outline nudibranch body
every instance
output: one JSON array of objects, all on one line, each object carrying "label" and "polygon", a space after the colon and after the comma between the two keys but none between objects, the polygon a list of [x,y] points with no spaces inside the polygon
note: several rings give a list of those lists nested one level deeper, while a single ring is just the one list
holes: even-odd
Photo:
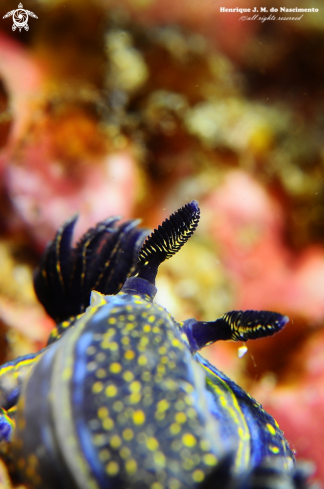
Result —
[{"label": "nudibranch body", "polygon": [[250,396],[198,353],[201,348],[219,339],[244,340],[272,335],[285,325],[288,318],[277,313],[262,311],[233,311],[212,322],[204,322],[193,319],[178,322],[161,306],[153,302],[156,293],[155,278],[160,264],[175,254],[191,236],[198,224],[200,212],[197,201],[192,201],[170,216],[143,242],[147,232],[138,229],[136,220],[114,227],[118,219],[107,220],[88,232],[71,251],[71,241],[75,217],[65,224],[47,249],[35,278],[35,289],[46,310],[59,322],[50,338],[49,345],[37,354],[20,358],[0,368],[0,396],[3,413],[0,422],[2,438],[13,461],[13,474],[31,488],[54,489],[183,489],[235,489],[288,488],[298,489],[307,487],[306,472],[296,466],[293,453],[274,419]]}]

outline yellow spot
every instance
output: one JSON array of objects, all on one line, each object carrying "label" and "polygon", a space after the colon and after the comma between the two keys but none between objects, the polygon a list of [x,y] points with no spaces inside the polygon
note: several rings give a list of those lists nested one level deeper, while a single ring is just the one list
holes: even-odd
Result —
[{"label": "yellow spot", "polygon": [[175,409],[181,411],[185,408],[185,403],[181,400],[180,400],[176,402],[175,405]]},{"label": "yellow spot", "polygon": [[114,397],[117,393],[117,387],[114,385],[110,385],[106,388],[105,393],[108,397]]},{"label": "yellow spot", "polygon": [[115,317],[110,317],[108,321],[109,324],[116,324],[117,320]]},{"label": "yellow spot", "polygon": [[54,338],[53,339],[58,337],[58,332],[56,327],[51,331],[50,336],[50,338]]},{"label": "yellow spot", "polygon": [[137,437],[137,441],[142,444],[146,444],[147,436],[145,432],[142,432],[138,433]]},{"label": "yellow spot", "polygon": [[87,364],[87,371],[90,372],[96,371],[97,367],[97,363],[93,361],[92,361],[88,363]]},{"label": "yellow spot", "polygon": [[127,459],[130,457],[131,453],[128,447],[124,446],[120,449],[119,453],[122,458]]},{"label": "yellow spot", "polygon": [[126,326],[126,331],[132,331],[130,330],[134,329],[135,325],[134,323],[127,323]]},{"label": "yellow spot", "polygon": [[150,332],[151,330],[151,326],[147,324],[146,323],[143,327],[143,331],[146,333]]},{"label": "yellow spot", "polygon": [[[184,399],[187,405],[192,406],[194,402],[192,397],[188,396],[184,396],[186,397]],[[184,388],[186,387],[184,386],[183,386]]]},{"label": "yellow spot", "polygon": [[168,409],[170,405],[168,401],[164,399],[160,401],[159,401],[157,405],[157,410],[162,411],[164,411]]},{"label": "yellow spot", "polygon": [[129,407],[125,409],[124,413],[126,417],[127,418],[131,418],[133,416],[134,410],[133,408]]},{"label": "yellow spot", "polygon": [[92,345],[90,346],[86,349],[87,356],[88,355],[92,355],[96,352],[96,348]]},{"label": "yellow spot", "polygon": [[131,350],[127,350],[124,354],[124,357],[128,360],[132,360],[135,356],[135,352]]},{"label": "yellow spot", "polygon": [[131,314],[127,316],[127,319],[130,321],[134,321],[135,320],[135,316]]},{"label": "yellow spot", "polygon": [[139,381],[136,381],[132,382],[129,386],[129,388],[132,393],[136,393],[140,392],[142,386],[140,382]]},{"label": "yellow spot", "polygon": [[95,374],[97,378],[104,378],[106,375],[106,373],[104,369],[102,368],[100,368],[96,370]]},{"label": "yellow spot", "polygon": [[135,460],[134,459],[130,459],[126,461],[125,467],[127,472],[131,474],[136,472],[137,470],[137,464]]},{"label": "yellow spot", "polygon": [[96,446],[101,446],[105,444],[106,440],[106,436],[102,434],[97,434],[92,437],[92,443]]},{"label": "yellow spot", "polygon": [[163,376],[161,374],[157,373],[154,377],[154,382],[157,384],[161,382],[162,382],[163,378]]},{"label": "yellow spot", "polygon": [[159,447],[159,443],[158,442],[155,438],[151,437],[147,439],[146,444],[148,449],[152,451],[154,451]]},{"label": "yellow spot", "polygon": [[108,338],[114,336],[116,333],[116,329],[114,328],[109,328],[103,336],[103,338]]},{"label": "yellow spot", "polygon": [[148,360],[147,361],[147,357],[144,355],[140,355],[138,358],[138,364],[142,366],[146,365]]},{"label": "yellow spot", "polygon": [[160,465],[158,466],[164,467],[165,465],[165,458],[164,454],[160,451],[155,451],[153,455],[154,460],[155,464]]},{"label": "yellow spot", "polygon": [[192,474],[192,479],[196,482],[200,482],[204,480],[204,474],[201,470],[197,469]]},{"label": "yellow spot", "polygon": [[121,339],[122,344],[127,345],[130,343],[130,338],[126,336]]},{"label": "yellow spot", "polygon": [[200,445],[201,449],[204,451],[209,451],[211,448],[210,443],[209,441],[205,439],[206,440],[201,440]]},{"label": "yellow spot", "polygon": [[157,367],[157,372],[162,375],[165,374],[165,366],[161,364],[160,363]]},{"label": "yellow spot", "polygon": [[67,328],[69,326],[70,322],[68,321],[63,321],[61,324],[61,325],[63,328]]},{"label": "yellow spot", "polygon": [[63,372],[62,375],[62,380],[65,381],[70,380],[70,379],[72,375],[72,368],[70,367],[66,367]]},{"label": "yellow spot", "polygon": [[[192,384],[186,383],[183,386],[183,387],[187,393],[192,393],[194,390],[194,388]],[[190,397],[190,404],[192,404],[192,401]],[[185,397],[186,403],[187,401]]]},{"label": "yellow spot", "polygon": [[182,343],[177,339],[175,337],[172,341],[172,345],[177,348],[181,349],[183,347]]},{"label": "yellow spot", "polygon": [[180,412],[176,414],[175,418],[176,422],[181,424],[186,422],[187,418],[186,414],[184,412]]},{"label": "yellow spot", "polygon": [[123,431],[122,435],[124,439],[128,441],[132,439],[134,435],[133,429],[132,431],[130,428],[127,428]]},{"label": "yellow spot", "polygon": [[219,396],[219,400],[221,404],[224,408],[227,408],[228,403],[227,402],[227,398],[226,400],[225,396]]},{"label": "yellow spot", "polygon": [[182,436],[182,441],[185,446],[190,447],[194,447],[196,444],[196,439],[192,434],[188,433],[187,433]]},{"label": "yellow spot", "polygon": [[170,478],[172,479],[169,479],[169,488],[172,489],[180,489],[181,485],[180,481],[174,478]]},{"label": "yellow spot", "polygon": [[188,408],[186,412],[188,417],[192,419],[196,419],[197,417],[197,413],[195,409],[193,408]]},{"label": "yellow spot", "polygon": [[105,449],[99,451],[99,460],[104,463],[105,462],[107,462],[110,458],[111,454],[110,454],[109,450]]},{"label": "yellow spot", "polygon": [[273,453],[278,454],[280,451],[280,449],[276,446],[269,446],[269,448]]},{"label": "yellow spot", "polygon": [[145,421],[145,414],[142,410],[138,410],[133,413],[133,420],[134,424],[139,425],[143,424]]},{"label": "yellow spot", "polygon": [[157,482],[155,482],[151,484],[150,489],[164,489],[164,487],[161,483]]},{"label": "yellow spot", "polygon": [[121,412],[124,408],[124,406],[122,402],[120,401],[116,401],[115,403],[114,401],[113,407],[114,411],[119,412]]},{"label": "yellow spot", "polygon": [[104,352],[100,352],[95,356],[95,360],[98,362],[102,362],[106,360],[106,354]]},{"label": "yellow spot", "polygon": [[166,415],[164,411],[157,411],[154,416],[155,418],[155,419],[159,420],[163,420],[165,418],[165,414]]},{"label": "yellow spot", "polygon": [[103,406],[99,408],[97,412],[99,420],[100,419],[104,419],[102,418],[108,417],[109,413],[109,410],[104,406]]},{"label": "yellow spot", "polygon": [[195,463],[193,459],[189,458],[184,458],[183,462],[181,464],[184,470],[191,471],[196,464]]},{"label": "yellow spot", "polygon": [[96,394],[101,392],[102,391],[104,386],[102,382],[100,381],[98,381],[94,383],[92,387],[92,392]]},{"label": "yellow spot", "polygon": [[117,462],[114,461],[110,461],[106,466],[106,470],[107,474],[113,476],[118,474],[119,470],[119,466]]},{"label": "yellow spot", "polygon": [[121,446],[122,442],[121,438],[117,435],[116,435],[112,436],[112,437],[110,441],[110,444],[112,448],[119,448]]},{"label": "yellow spot", "polygon": [[150,341],[148,337],[144,336],[143,336],[140,341],[139,343],[144,346],[148,345],[149,341]]},{"label": "yellow spot", "polygon": [[153,315],[150,315],[148,318],[148,322],[151,323],[153,323],[156,319],[157,318]]},{"label": "yellow spot", "polygon": [[179,424],[175,423],[171,424],[171,425],[169,429],[172,435],[177,435],[181,430],[181,426]]},{"label": "yellow spot", "polygon": [[151,373],[147,371],[145,373],[144,371],[141,377],[143,381],[147,382],[151,380]]},{"label": "yellow spot", "polygon": [[130,371],[125,371],[123,375],[123,379],[128,382],[131,382],[134,378],[134,374]]},{"label": "yellow spot", "polygon": [[111,430],[114,426],[114,422],[111,418],[107,417],[108,418],[104,418],[102,422],[102,425],[105,430]]},{"label": "yellow spot", "polygon": [[275,429],[272,425],[268,423],[267,425],[266,425],[269,431],[272,435],[275,435],[276,434],[276,430]]},{"label": "yellow spot", "polygon": [[119,348],[117,343],[115,342],[111,342],[108,340],[104,339],[101,343],[100,345],[102,349],[110,349],[112,351],[117,351],[118,349]]},{"label": "yellow spot", "polygon": [[141,394],[139,393],[132,393],[129,397],[129,402],[130,404],[134,404],[138,403],[141,399]]},{"label": "yellow spot", "polygon": [[110,371],[113,373],[118,373],[122,370],[122,366],[118,363],[117,362],[113,362],[110,366]]},{"label": "yellow spot", "polygon": [[162,364],[167,364],[169,363],[169,359],[168,356],[164,355],[165,356],[162,356],[160,360]]},{"label": "yellow spot", "polygon": [[213,454],[209,453],[209,454],[204,455],[203,460],[205,464],[211,466],[216,465],[217,461],[217,459]]}]

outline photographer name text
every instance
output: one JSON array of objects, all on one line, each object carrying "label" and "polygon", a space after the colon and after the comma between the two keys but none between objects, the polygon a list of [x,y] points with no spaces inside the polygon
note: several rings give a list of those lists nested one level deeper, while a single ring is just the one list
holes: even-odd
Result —
[{"label": "photographer name text", "polygon": [[277,12],[281,13],[285,12],[286,13],[302,13],[315,12],[319,12],[319,8],[301,8],[295,7],[291,8],[283,7],[277,8],[273,7],[269,9],[265,7],[256,8],[258,7],[250,8],[246,8],[236,7],[232,8],[220,7],[220,12],[234,12],[243,14],[244,13],[277,13]]}]

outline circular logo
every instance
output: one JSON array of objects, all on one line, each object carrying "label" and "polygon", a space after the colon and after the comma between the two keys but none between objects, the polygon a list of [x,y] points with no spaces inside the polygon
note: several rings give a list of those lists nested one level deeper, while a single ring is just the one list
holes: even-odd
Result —
[{"label": "circular logo", "polygon": [[22,28],[24,28],[27,32],[29,29],[28,22],[29,16],[38,19],[37,15],[34,13],[28,10],[23,9],[23,7],[22,3],[19,3],[18,8],[15,10],[10,11],[6,13],[3,17],[4,19],[9,17],[12,16],[13,20],[12,30],[14,31],[18,28],[20,33]]},{"label": "circular logo", "polygon": [[28,31],[28,13],[23,9],[16,9],[13,15],[13,20],[14,24],[12,27],[12,28],[14,31],[18,26],[19,30],[24,27],[26,31],[27,29]]}]

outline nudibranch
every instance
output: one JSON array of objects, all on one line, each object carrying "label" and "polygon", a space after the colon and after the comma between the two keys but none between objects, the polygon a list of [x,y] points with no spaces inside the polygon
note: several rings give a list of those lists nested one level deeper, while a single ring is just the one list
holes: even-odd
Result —
[{"label": "nudibranch", "polygon": [[307,470],[296,465],[294,455],[276,421],[249,395],[198,353],[204,346],[219,340],[245,341],[270,335],[281,330],[288,320],[287,316],[267,311],[231,311],[211,323],[189,319],[178,322],[161,306],[153,302],[156,294],[155,279],[160,265],[179,251],[196,229],[200,215],[197,201],[192,201],[171,215],[147,238],[147,230],[138,228],[138,220],[118,224],[118,218],[110,218],[88,231],[73,249],[71,245],[76,216],[66,222],[46,249],[35,277],[35,291],[47,311],[57,322],[47,347],[38,353],[19,358],[2,366],[0,370],[0,396],[2,409],[0,428],[2,450],[10,460],[13,475],[29,488],[56,489],[207,489],[211,488],[230,489],[299,489],[307,487]]}]

